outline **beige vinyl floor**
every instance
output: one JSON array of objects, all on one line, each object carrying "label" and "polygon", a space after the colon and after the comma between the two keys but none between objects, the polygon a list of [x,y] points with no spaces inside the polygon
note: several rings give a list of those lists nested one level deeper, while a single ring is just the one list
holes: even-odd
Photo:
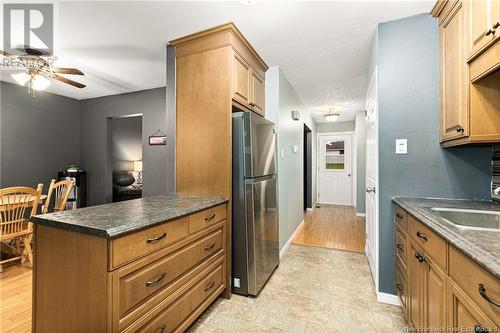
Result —
[{"label": "beige vinyl floor", "polygon": [[406,325],[400,307],[376,303],[374,287],[366,257],[359,253],[299,245],[291,245],[282,260],[280,265],[259,295],[255,298],[234,295],[230,300],[218,299],[191,327],[189,332],[301,332],[321,333],[326,332],[406,332]]}]

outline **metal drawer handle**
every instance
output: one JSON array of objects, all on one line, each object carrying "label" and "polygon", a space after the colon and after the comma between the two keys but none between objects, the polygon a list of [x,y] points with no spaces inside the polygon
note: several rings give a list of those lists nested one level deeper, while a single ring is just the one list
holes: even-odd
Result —
[{"label": "metal drawer handle", "polygon": [[423,234],[419,231],[417,231],[416,234],[416,236],[423,240],[424,241],[428,241],[428,238]]},{"label": "metal drawer handle", "polygon": [[485,36],[488,36],[492,34],[495,34],[495,29],[489,29],[485,32]]},{"label": "metal drawer handle", "polygon": [[396,246],[397,248],[403,252],[404,252],[404,249],[400,243],[397,243]]},{"label": "metal drawer handle", "polygon": [[163,324],[160,328],[160,333],[163,333],[165,330],[167,325],[165,324]]},{"label": "metal drawer handle", "polygon": [[475,325],[474,328],[474,333],[489,333],[489,330],[488,329],[478,325]]},{"label": "metal drawer handle", "polygon": [[215,246],[215,243],[213,243],[210,245],[205,247],[204,250],[207,252],[211,251]]},{"label": "metal drawer handle", "polygon": [[148,239],[147,238],[146,242],[152,244],[150,243],[155,243],[159,241],[167,236],[167,234],[165,231],[163,234],[157,237]]},{"label": "metal drawer handle", "polygon": [[485,286],[484,288],[484,284],[480,283],[479,286],[479,292],[482,297],[490,303],[498,307],[500,307],[500,303],[495,302],[495,301],[488,296],[486,292],[487,292]]},{"label": "metal drawer handle", "polygon": [[500,22],[497,22],[491,27],[496,30],[497,29],[500,27]]},{"label": "metal drawer handle", "polygon": [[420,263],[428,261],[427,260],[424,256],[417,252],[415,253],[415,257]]},{"label": "metal drawer handle", "polygon": [[404,291],[401,287],[401,283],[397,283],[396,286],[396,287],[401,294],[404,295]]},{"label": "metal drawer handle", "polygon": [[166,272],[162,272],[158,278],[154,280],[150,281],[147,281],[146,284],[147,287],[155,285],[161,281],[166,275]]},{"label": "metal drawer handle", "polygon": [[397,218],[402,219],[403,219],[403,215],[399,213],[396,214]]},{"label": "metal drawer handle", "polygon": [[208,222],[212,220],[216,217],[216,214],[215,213],[210,216],[205,217],[204,219],[207,223]]},{"label": "metal drawer handle", "polygon": [[208,286],[203,290],[206,292],[213,288],[215,284],[215,281],[212,281],[209,286]]}]

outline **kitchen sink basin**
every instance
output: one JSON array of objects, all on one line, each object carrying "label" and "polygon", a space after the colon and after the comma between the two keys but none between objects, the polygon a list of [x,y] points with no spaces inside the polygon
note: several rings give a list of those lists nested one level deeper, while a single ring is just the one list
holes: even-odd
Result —
[{"label": "kitchen sink basin", "polygon": [[488,229],[500,231],[500,211],[473,210],[463,209],[445,208],[435,207],[430,209],[431,211],[459,227],[478,229]]}]

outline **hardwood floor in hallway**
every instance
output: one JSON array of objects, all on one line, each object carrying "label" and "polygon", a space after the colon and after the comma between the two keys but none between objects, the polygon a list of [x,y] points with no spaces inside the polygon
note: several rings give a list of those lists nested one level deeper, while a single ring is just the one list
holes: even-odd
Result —
[{"label": "hardwood floor in hallway", "polygon": [[364,253],[365,249],[365,219],[361,217],[357,217],[354,207],[350,206],[328,205],[321,205],[321,208],[314,208],[312,212],[307,212],[304,217],[304,225],[291,243],[336,249]]}]

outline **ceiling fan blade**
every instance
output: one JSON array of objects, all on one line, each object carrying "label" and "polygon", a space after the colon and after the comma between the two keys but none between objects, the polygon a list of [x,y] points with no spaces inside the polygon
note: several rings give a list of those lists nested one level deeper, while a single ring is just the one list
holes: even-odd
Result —
[{"label": "ceiling fan blade", "polygon": [[52,67],[55,73],[63,74],[80,75],[84,75],[84,73],[78,69],[74,68],[55,67]]},{"label": "ceiling fan blade", "polygon": [[55,74],[51,76],[54,79],[59,81],[73,86],[79,88],[83,88],[87,86],[85,85],[72,80],[66,78]]},{"label": "ceiling fan blade", "polygon": [[12,57],[12,55],[4,51],[0,50],[0,55],[1,55],[5,57]]},{"label": "ceiling fan blade", "polygon": [[28,55],[37,56],[49,56],[50,54],[48,52],[41,50],[28,47],[25,47],[25,51]]}]

